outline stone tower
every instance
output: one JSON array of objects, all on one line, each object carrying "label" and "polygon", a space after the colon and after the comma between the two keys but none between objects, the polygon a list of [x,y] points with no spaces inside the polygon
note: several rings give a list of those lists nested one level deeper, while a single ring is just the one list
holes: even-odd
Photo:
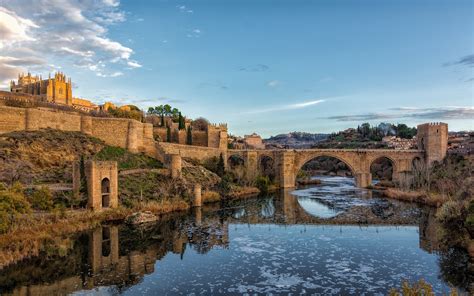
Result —
[{"label": "stone tower", "polygon": [[117,162],[113,161],[88,161],[85,166],[85,172],[87,180],[88,194],[88,207],[94,210],[100,210],[104,208],[114,208],[118,206],[118,173]]},{"label": "stone tower", "polygon": [[438,123],[428,123],[422,124],[417,126],[417,141],[418,149],[425,151],[425,160],[428,165],[432,164],[435,161],[442,161],[446,155],[447,151],[448,133],[448,125],[445,123],[436,122]]}]

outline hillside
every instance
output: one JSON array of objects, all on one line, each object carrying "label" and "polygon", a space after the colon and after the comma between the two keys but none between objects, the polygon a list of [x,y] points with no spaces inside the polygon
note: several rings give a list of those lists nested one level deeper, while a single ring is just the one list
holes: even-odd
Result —
[{"label": "hillside", "polygon": [[264,140],[267,147],[272,148],[270,147],[279,148],[308,148],[317,143],[326,139],[330,135],[326,134],[318,134],[320,133],[315,134],[304,132],[290,132],[292,133],[282,134],[276,135]]},{"label": "hillside", "polygon": [[20,131],[0,135],[0,181],[11,185],[15,180],[25,184],[72,182],[72,162],[82,156],[86,159],[93,157],[100,160],[117,160],[120,169],[139,168],[159,168],[163,165],[154,159],[141,154],[133,154],[121,148],[108,146],[102,141],[78,132],[67,132],[49,129],[35,131]]}]

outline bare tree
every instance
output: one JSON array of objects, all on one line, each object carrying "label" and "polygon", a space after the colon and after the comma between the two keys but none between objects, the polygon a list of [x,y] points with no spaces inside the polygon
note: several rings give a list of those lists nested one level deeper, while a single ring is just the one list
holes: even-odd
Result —
[{"label": "bare tree", "polygon": [[208,125],[209,125],[209,121],[206,119],[202,117],[200,117],[192,121],[192,129],[194,130],[203,131],[207,131]]}]

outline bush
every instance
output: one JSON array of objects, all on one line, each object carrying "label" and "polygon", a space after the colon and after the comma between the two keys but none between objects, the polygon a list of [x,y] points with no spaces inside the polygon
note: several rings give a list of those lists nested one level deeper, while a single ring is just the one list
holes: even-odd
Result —
[{"label": "bush", "polygon": [[45,186],[41,186],[38,190],[34,191],[31,197],[31,204],[34,209],[38,210],[49,211],[53,209],[53,200],[51,192],[49,188]]},{"label": "bush", "polygon": [[270,185],[272,185],[268,176],[260,176],[256,178],[255,183],[256,187],[260,190],[261,193],[267,193]]},{"label": "bush", "polygon": [[219,190],[224,194],[228,194],[230,192],[232,185],[233,181],[233,177],[231,174],[227,173],[223,176],[222,176],[221,180],[218,186]]},{"label": "bush", "polygon": [[450,200],[450,201],[445,202],[438,210],[436,214],[437,219],[442,223],[444,224],[448,224],[454,221],[456,221],[461,217],[462,213],[462,204],[458,202]]},{"label": "bush", "polygon": [[[408,281],[404,281],[400,290],[393,288],[389,291],[389,296],[416,296],[420,295],[430,296],[435,295],[435,294],[431,285],[422,279],[419,280],[419,281],[412,284],[411,285]],[[456,291],[457,290],[452,289],[448,295],[453,296],[458,295]]]},{"label": "bush", "polygon": [[24,196],[21,184],[18,183],[13,186],[10,189],[4,188],[0,190],[0,233],[4,233],[8,231],[13,223],[17,215],[21,214],[30,213],[30,205],[26,200]]}]

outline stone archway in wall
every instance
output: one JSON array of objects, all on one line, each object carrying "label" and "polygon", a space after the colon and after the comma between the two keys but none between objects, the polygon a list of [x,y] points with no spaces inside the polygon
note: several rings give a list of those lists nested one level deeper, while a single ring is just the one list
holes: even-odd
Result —
[{"label": "stone archway in wall", "polygon": [[385,181],[394,181],[395,177],[396,169],[396,165],[394,160],[389,157],[385,156],[380,156],[373,159],[370,163],[370,167],[369,167],[371,175],[372,180]]},{"label": "stone archway in wall", "polygon": [[[324,158],[336,160],[339,163],[341,163],[345,165],[350,172],[351,173],[347,176],[350,177],[354,177],[356,180],[358,171],[354,168],[354,164],[350,160],[346,159],[343,157],[335,154],[325,153],[318,153],[316,154],[311,154],[306,156],[296,163],[295,170],[295,177],[296,175],[295,182],[296,182],[298,178],[298,175],[300,172],[305,166],[306,165],[314,160],[321,159],[326,159]],[[354,181],[357,183],[357,180]]]}]

